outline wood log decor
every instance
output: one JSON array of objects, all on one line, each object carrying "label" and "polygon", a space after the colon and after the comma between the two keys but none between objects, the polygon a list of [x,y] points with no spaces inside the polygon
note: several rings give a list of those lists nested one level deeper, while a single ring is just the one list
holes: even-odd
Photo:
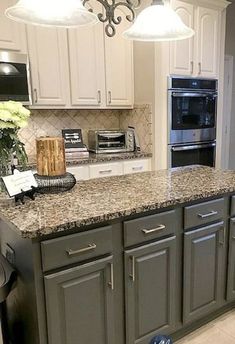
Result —
[{"label": "wood log decor", "polygon": [[38,175],[45,176],[60,176],[66,174],[65,148],[64,143],[64,139],[60,137],[41,137],[36,140],[37,162],[37,171]]}]

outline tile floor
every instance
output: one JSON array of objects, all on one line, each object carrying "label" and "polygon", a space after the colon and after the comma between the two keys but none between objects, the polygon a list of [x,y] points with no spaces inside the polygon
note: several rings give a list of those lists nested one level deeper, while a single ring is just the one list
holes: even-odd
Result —
[{"label": "tile floor", "polygon": [[213,321],[209,323],[188,335],[175,343],[178,344],[231,344],[235,343],[235,309],[230,311]]}]

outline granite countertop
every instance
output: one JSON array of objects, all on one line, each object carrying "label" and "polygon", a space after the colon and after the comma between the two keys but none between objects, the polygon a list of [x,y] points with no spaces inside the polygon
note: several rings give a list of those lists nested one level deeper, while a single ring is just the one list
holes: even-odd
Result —
[{"label": "granite countertop", "polygon": [[110,177],[80,182],[71,191],[57,195],[41,195],[37,196],[35,201],[27,201],[25,205],[16,206],[10,206],[0,209],[0,217],[18,231],[21,236],[25,238],[35,238],[54,233],[88,225],[101,223],[107,221],[135,214],[140,214],[152,210],[162,209],[166,207],[184,203],[223,194],[230,192],[235,192],[235,171],[224,171],[202,166],[190,166],[192,167],[179,168],[175,169],[140,173],[115,177]]},{"label": "granite countertop", "polygon": [[[66,162],[67,166],[82,165],[93,164],[98,163],[102,163],[114,161],[126,160],[130,160],[146,158],[152,158],[152,153],[145,152],[139,151],[141,152],[128,152],[124,153],[108,154],[101,154],[89,153],[89,157],[81,159],[69,161]],[[32,162],[28,164],[28,168],[32,169],[36,169],[36,162]]]}]

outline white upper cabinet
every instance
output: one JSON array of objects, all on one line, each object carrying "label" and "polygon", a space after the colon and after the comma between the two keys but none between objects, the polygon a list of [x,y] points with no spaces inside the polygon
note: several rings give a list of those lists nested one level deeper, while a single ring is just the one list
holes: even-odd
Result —
[{"label": "white upper cabinet", "polygon": [[[187,39],[171,43],[170,66],[171,74],[182,75],[186,75],[190,76],[193,75],[194,67],[194,38],[190,38],[192,39]],[[180,1],[174,0],[172,3],[172,7],[181,18],[183,20],[184,24],[191,28],[194,28],[194,5]]]},{"label": "white upper cabinet", "polygon": [[171,4],[186,25],[194,29],[196,34],[193,38],[171,43],[170,46],[170,74],[190,76],[214,78],[218,77],[218,56],[220,48],[219,44],[220,40],[220,11],[218,10],[200,6],[197,6],[197,3],[186,2],[177,0],[172,0]]},{"label": "white upper cabinet", "polygon": [[[72,29],[68,30],[69,44],[70,77],[71,83],[71,100],[72,106],[93,106],[96,108],[105,107],[105,72],[104,49],[104,40],[103,25],[101,22],[93,26],[83,27],[76,29]],[[97,2],[92,5],[92,7],[95,13],[101,10],[101,5]]]},{"label": "white upper cabinet", "polygon": [[116,27],[116,32],[115,36],[111,38],[105,35],[105,50],[106,72],[106,98],[108,107],[129,107],[133,106],[133,87],[134,83],[133,72],[133,45],[131,41],[127,40],[122,37],[122,33],[131,25],[126,19],[126,13],[122,9],[116,8],[116,17],[121,16],[123,21]]},{"label": "white upper cabinet", "polygon": [[32,26],[27,26],[30,66],[32,78],[33,100],[33,105],[38,106],[56,106],[65,107],[69,102],[69,70],[68,57],[67,34],[66,30],[63,29],[47,28]]},{"label": "white upper cabinet", "polygon": [[0,49],[3,50],[8,50],[18,52],[26,53],[27,50],[26,41],[25,25],[21,24],[19,24],[7,18],[4,13],[7,8],[15,4],[17,2],[13,0],[0,0]]},{"label": "white upper cabinet", "polygon": [[211,77],[216,77],[218,69],[218,62],[219,42],[220,38],[219,23],[219,15],[218,11],[202,7],[197,7],[197,45],[196,49],[197,55],[196,59],[198,63],[198,76]]}]

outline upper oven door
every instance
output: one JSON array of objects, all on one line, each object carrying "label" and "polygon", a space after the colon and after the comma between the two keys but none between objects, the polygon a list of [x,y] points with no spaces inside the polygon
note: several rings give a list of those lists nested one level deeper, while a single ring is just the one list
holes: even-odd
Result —
[{"label": "upper oven door", "polygon": [[170,129],[171,133],[170,138],[170,143],[177,143],[192,142],[214,140],[215,138],[216,119],[217,99],[217,94],[210,92],[180,92],[170,91],[169,94],[170,102],[169,107]]}]

